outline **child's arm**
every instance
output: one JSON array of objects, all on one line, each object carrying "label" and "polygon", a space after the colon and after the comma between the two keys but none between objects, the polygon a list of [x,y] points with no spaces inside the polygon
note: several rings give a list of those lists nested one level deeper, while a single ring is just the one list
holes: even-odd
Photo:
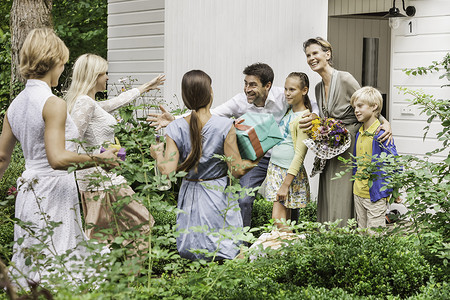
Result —
[{"label": "child's arm", "polygon": [[288,194],[288,190],[293,180],[297,175],[302,165],[307,152],[307,148],[303,141],[308,138],[307,134],[301,129],[297,126],[294,126],[294,130],[296,130],[296,142],[294,146],[295,155],[292,161],[288,170],[288,173],[284,180],[282,185],[277,193],[277,201],[282,201],[287,199]]},{"label": "child's arm", "polygon": [[294,130],[296,130],[296,141],[294,147],[295,154],[293,159],[288,170],[288,174],[292,174],[295,177],[299,171],[304,161],[307,152],[307,148],[303,141],[304,140],[308,138],[307,134],[301,129],[297,126],[295,126]]},{"label": "child's arm", "polygon": [[283,183],[279,189],[276,196],[276,201],[282,201],[286,200],[288,196],[289,188],[295,176],[289,173],[288,173],[283,182]]}]

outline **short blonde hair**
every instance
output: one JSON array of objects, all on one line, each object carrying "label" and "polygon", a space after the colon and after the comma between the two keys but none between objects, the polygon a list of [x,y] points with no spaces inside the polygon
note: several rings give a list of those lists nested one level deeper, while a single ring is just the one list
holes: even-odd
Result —
[{"label": "short blonde hair", "polygon": [[82,95],[87,95],[96,85],[98,76],[101,74],[106,73],[108,69],[108,64],[106,60],[98,55],[88,53],[82,55],[78,57],[73,67],[73,71],[72,80],[69,88],[64,98],[67,102],[68,111],[70,114],[78,97]]},{"label": "short blonde hair", "polygon": [[69,50],[64,43],[55,33],[51,28],[38,28],[30,31],[25,40],[19,53],[20,61],[20,74],[26,79],[34,78],[38,79],[43,77],[53,68],[59,63],[65,64],[69,58]]},{"label": "short blonde hair", "polygon": [[320,46],[322,51],[325,52],[330,51],[330,58],[328,61],[329,65],[332,66],[333,66],[333,52],[332,45],[326,40],[320,37],[315,37],[317,38],[311,38],[304,42],[303,45],[303,49],[306,54],[306,48],[310,46],[311,45],[316,44]]},{"label": "short blonde hair", "polygon": [[383,101],[381,93],[375,88],[370,86],[365,86],[355,91],[350,100],[352,107],[355,107],[355,103],[358,99],[359,100],[368,105],[372,107],[376,105],[377,105],[377,108],[375,112],[378,118],[380,114],[383,106]]}]

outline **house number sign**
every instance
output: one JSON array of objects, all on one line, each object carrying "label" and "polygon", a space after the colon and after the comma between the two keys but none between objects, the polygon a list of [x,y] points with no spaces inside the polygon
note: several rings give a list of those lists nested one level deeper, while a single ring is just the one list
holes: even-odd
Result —
[{"label": "house number sign", "polygon": [[405,35],[410,36],[418,35],[417,34],[417,24],[415,19],[410,19],[405,22],[406,24],[406,31]]}]

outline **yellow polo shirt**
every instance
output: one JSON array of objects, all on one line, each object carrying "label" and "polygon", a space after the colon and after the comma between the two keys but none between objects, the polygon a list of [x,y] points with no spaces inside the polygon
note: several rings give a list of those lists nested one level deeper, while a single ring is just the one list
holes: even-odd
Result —
[{"label": "yellow polo shirt", "polygon": [[[359,136],[355,146],[356,148],[356,156],[361,156],[368,155],[372,156],[372,146],[373,142],[374,134],[377,128],[381,125],[378,119],[367,129],[369,130],[364,131],[363,126],[360,127],[359,132]],[[353,187],[353,193],[358,196],[365,198],[370,198],[368,182],[368,179],[362,180],[355,179]],[[357,174],[360,170],[359,163],[361,160],[356,161],[358,165]],[[367,160],[372,159],[367,157],[361,159]]]}]

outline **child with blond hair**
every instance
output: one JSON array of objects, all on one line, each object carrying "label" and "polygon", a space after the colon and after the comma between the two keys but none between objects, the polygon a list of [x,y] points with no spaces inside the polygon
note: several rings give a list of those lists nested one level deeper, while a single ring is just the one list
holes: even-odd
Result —
[{"label": "child with blond hair", "polygon": [[[394,143],[382,142],[378,140],[384,131],[382,129],[377,135],[376,131],[380,125],[379,117],[382,107],[382,97],[379,91],[372,87],[367,86],[356,91],[351,98],[351,104],[354,109],[356,118],[359,122],[363,123],[356,135],[354,154],[357,159],[352,175],[358,174],[362,170],[362,166],[372,155],[372,161],[383,152],[389,155],[398,155]],[[385,227],[385,214],[387,207],[387,201],[392,192],[392,189],[382,189],[386,184],[386,177],[380,167],[375,173],[376,177],[370,187],[367,179],[356,178],[353,186],[354,202],[358,227],[362,228]]]}]

